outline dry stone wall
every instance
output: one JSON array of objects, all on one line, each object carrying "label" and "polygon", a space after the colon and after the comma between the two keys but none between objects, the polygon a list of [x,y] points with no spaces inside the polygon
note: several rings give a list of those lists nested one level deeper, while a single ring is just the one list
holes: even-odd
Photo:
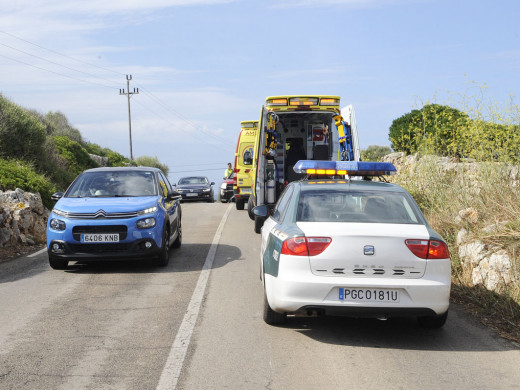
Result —
[{"label": "dry stone wall", "polygon": [[[489,290],[497,292],[513,283],[519,283],[515,276],[514,266],[515,258],[503,248],[485,243],[478,237],[504,233],[508,221],[501,221],[483,228],[479,224],[479,214],[476,209],[470,207],[461,210],[452,218],[458,228],[456,244],[458,256],[463,265],[471,271],[473,285],[481,285]],[[439,172],[447,174],[453,173],[458,174],[463,173],[469,191],[479,192],[479,180],[484,166],[475,162],[460,162],[446,157],[426,156],[420,158],[416,155],[406,155],[400,152],[384,156],[383,161],[393,162],[397,169],[397,175],[406,175],[407,178],[422,173],[422,165],[436,163]],[[519,173],[518,166],[505,166],[508,170],[508,184],[513,188],[519,188]]]},{"label": "dry stone wall", "polygon": [[46,238],[46,225],[49,212],[43,205],[41,195],[25,192],[19,188],[13,191],[0,191],[0,247],[4,247],[22,244],[27,244],[31,245],[38,243],[45,242]]}]

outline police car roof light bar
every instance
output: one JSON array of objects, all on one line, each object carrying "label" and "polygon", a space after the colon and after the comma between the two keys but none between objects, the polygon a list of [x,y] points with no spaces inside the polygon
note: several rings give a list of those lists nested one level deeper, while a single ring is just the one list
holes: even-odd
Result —
[{"label": "police car roof light bar", "polygon": [[386,162],[345,161],[332,161],[310,160],[299,160],[294,166],[294,171],[299,174],[318,175],[338,175],[361,176],[377,176],[392,175],[396,173],[396,168],[392,163]]}]

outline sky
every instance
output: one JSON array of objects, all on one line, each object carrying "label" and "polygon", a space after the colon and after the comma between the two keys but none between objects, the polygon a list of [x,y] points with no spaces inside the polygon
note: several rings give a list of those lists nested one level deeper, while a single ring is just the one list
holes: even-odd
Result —
[{"label": "sky", "polygon": [[486,96],[499,104],[517,96],[520,90],[520,1],[516,0],[262,0],[29,0],[0,0],[0,93],[18,105],[44,114],[51,111],[63,113],[86,140],[130,156],[128,100],[119,90],[127,87],[127,75],[131,75],[130,90],[140,90],[130,98],[133,157],[154,156],[169,167],[172,183],[187,175],[205,175],[219,185],[228,161],[232,163],[241,120],[257,120],[266,96],[290,94],[328,94],[341,96],[341,106],[351,104],[355,110],[361,149],[374,145],[390,146],[388,135],[392,121],[428,102],[457,106],[459,96]]}]

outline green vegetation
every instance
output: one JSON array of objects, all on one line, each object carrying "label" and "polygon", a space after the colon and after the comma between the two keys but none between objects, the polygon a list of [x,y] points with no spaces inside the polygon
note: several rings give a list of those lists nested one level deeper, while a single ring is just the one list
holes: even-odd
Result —
[{"label": "green vegetation", "polygon": [[[90,155],[96,155],[106,159],[102,165],[111,166],[123,166],[133,164],[129,160],[119,153],[84,140],[79,130],[71,126],[65,115],[59,112],[50,112],[44,115],[34,111],[24,109],[11,102],[0,94],[0,190],[13,190],[17,188],[30,192],[39,192],[46,207],[51,209],[53,204],[51,197],[53,192],[65,190],[78,174],[87,169],[100,166]],[[160,163],[156,157],[144,156],[138,159],[140,165],[159,167],[167,174],[169,167]]]},{"label": "green vegetation", "polygon": [[411,154],[420,153],[459,158],[474,159],[478,161],[496,161],[516,163],[520,163],[520,126],[518,122],[514,123],[507,117],[494,113],[482,114],[464,110],[455,109],[448,106],[436,104],[427,104],[419,110],[414,110],[393,121],[389,134],[393,150]]},{"label": "green vegetation", "polygon": [[[464,107],[460,110],[443,105],[428,104],[395,120],[390,129],[393,150],[415,155],[415,160],[420,160],[420,164],[404,164],[392,180],[406,188],[414,197],[424,213],[431,226],[447,240],[452,258],[453,296],[455,300],[470,306],[473,312],[485,318],[512,339],[520,340],[520,240],[520,193],[518,189],[520,185],[520,108],[512,103],[500,105],[486,102],[480,97],[471,99],[465,98],[457,106]],[[473,275],[475,265],[464,263],[458,253],[457,237],[464,228],[471,241],[478,240],[494,251],[503,250],[511,260],[511,278],[501,275],[497,291],[491,291],[480,284],[474,284]],[[470,221],[459,217],[468,209],[475,218]],[[489,227],[497,227],[496,231]]]},{"label": "green vegetation", "polygon": [[370,145],[367,149],[361,150],[361,160],[364,161],[380,161],[382,157],[391,153],[392,153],[392,149],[390,147],[386,146]]},{"label": "green vegetation", "polygon": [[135,158],[135,163],[139,166],[155,167],[161,169],[166,176],[167,176],[169,172],[169,168],[167,165],[160,163],[157,157],[143,156],[140,157],[136,159]]},{"label": "green vegetation", "polygon": [[37,173],[31,164],[21,160],[9,159],[4,159],[0,158],[0,190],[12,190],[19,188],[25,191],[38,192],[42,197],[44,205],[48,208],[52,208],[51,196],[56,190],[55,186],[44,176]]}]

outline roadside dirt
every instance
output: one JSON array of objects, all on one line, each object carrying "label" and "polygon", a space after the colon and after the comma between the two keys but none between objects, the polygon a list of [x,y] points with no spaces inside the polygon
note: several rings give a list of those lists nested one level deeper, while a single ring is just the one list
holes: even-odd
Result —
[{"label": "roadside dirt", "polygon": [[37,244],[33,245],[20,245],[4,247],[0,247],[0,263],[18,257],[24,256],[37,251],[43,248],[45,246],[42,244]]}]

